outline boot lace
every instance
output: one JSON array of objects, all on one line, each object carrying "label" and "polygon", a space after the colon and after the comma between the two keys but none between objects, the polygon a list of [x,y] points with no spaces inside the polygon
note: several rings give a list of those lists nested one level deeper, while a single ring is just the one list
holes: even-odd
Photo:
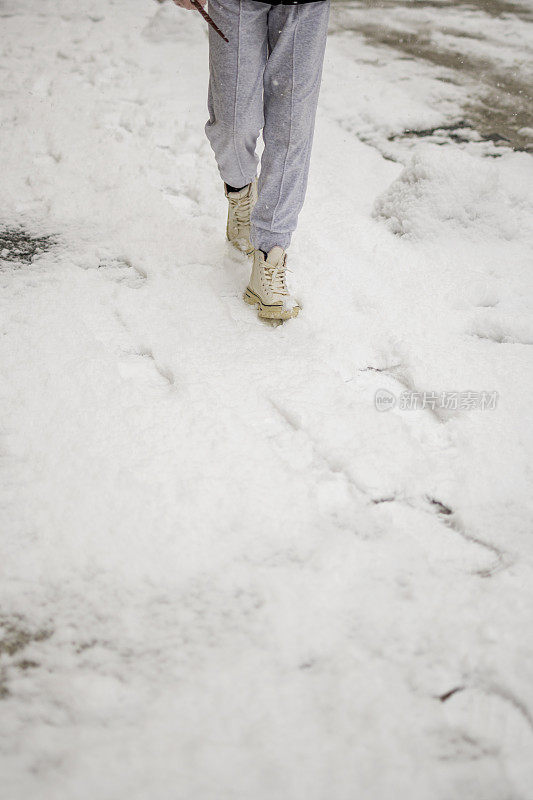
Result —
[{"label": "boot lace", "polygon": [[289,294],[286,282],[286,255],[282,261],[282,262],[276,265],[269,265],[265,260],[264,270],[265,276],[272,291],[283,295],[287,295]]},{"label": "boot lace", "polygon": [[239,227],[248,226],[250,221],[251,207],[251,191],[246,196],[240,199],[234,199],[229,196],[229,200],[234,210],[235,215],[235,219]]}]

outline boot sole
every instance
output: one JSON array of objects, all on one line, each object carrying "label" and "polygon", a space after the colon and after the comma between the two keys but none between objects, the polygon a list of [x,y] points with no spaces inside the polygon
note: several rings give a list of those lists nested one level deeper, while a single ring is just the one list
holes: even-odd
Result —
[{"label": "boot sole", "polygon": [[236,249],[248,257],[252,257],[254,252],[254,247],[250,244],[250,248],[243,248],[239,245],[237,241],[231,239],[226,232],[226,238],[229,243]]},{"label": "boot sole", "polygon": [[296,306],[291,309],[284,309],[282,305],[273,304],[273,305],[264,304],[257,294],[248,286],[244,293],[243,298],[245,302],[258,308],[258,316],[265,319],[284,320],[296,317],[299,313],[300,307]]}]

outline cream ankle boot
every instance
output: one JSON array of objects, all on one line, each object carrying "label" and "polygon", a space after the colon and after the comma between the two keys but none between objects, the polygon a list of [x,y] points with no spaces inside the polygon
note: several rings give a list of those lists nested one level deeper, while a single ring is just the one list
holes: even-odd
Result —
[{"label": "cream ankle boot", "polygon": [[250,242],[250,216],[257,199],[257,178],[238,192],[228,192],[225,184],[225,194],[228,200],[229,207],[226,234],[230,243],[242,252],[249,256],[253,254],[253,248]]},{"label": "cream ankle boot", "polygon": [[286,285],[286,262],[287,254],[281,247],[276,246],[270,250],[266,259],[261,250],[255,250],[252,271],[250,281],[244,295],[245,302],[258,307],[258,314],[261,318],[284,320],[297,316],[300,308],[296,302],[290,295]]}]

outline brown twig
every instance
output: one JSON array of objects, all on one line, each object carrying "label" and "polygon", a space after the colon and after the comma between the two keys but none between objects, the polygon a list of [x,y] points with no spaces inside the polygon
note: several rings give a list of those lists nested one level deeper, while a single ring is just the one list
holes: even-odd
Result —
[{"label": "brown twig", "polygon": [[196,8],[206,21],[220,36],[224,41],[228,43],[229,41],[216,24],[210,16],[204,9],[198,0],[190,0],[191,4]]}]

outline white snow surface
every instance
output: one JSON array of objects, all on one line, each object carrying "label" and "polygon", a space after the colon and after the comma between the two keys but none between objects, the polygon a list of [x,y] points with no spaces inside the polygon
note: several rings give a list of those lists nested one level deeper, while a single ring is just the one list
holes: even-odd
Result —
[{"label": "white snow surface", "polygon": [[[449,148],[410,146],[405,166],[385,159],[345,124],[342,108],[372,110],[363,43],[338,33],[329,41],[308,196],[289,255],[301,316],[276,328],[261,322],[242,298],[250,264],[224,242],[225,198],[203,127],[206,118],[207,38],[200,16],[146,0],[1,0],[1,227],[21,225],[34,236],[53,235],[55,244],[29,264],[0,260],[1,395],[0,784],[2,800],[366,800],[475,798],[481,800],[526,800],[533,797],[532,431],[531,156],[510,152],[490,161]],[[376,392],[498,392],[494,408],[375,409]],[[415,121],[421,103],[398,86],[398,102]],[[395,85],[375,98],[376,119],[384,120]]]},{"label": "white snow surface", "polygon": [[505,166],[477,159],[461,151],[445,149],[434,145],[422,145],[396,180],[375,202],[375,216],[384,218],[394,233],[419,240],[448,238],[457,234],[474,241],[486,241],[492,239],[508,241],[523,241],[533,246],[533,159],[528,155],[513,156]]}]

